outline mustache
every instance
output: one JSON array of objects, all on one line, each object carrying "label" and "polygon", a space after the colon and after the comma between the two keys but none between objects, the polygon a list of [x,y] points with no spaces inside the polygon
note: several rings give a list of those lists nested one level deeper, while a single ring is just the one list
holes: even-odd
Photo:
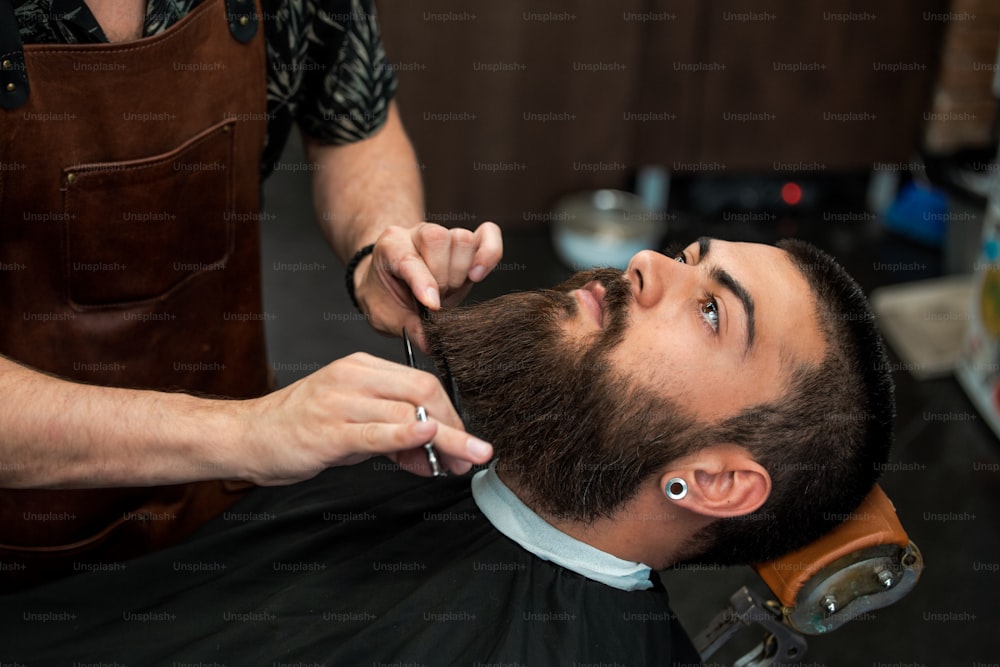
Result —
[{"label": "mustache", "polygon": [[613,290],[627,289],[628,282],[623,271],[613,268],[603,267],[577,272],[561,283],[552,288],[557,291],[567,292],[580,288],[593,281],[599,282],[608,290]]},{"label": "mustache", "polygon": [[577,301],[567,296],[569,292],[582,288],[592,282],[599,282],[605,289],[602,307],[606,316],[610,317],[612,327],[620,320],[620,326],[624,326],[628,308],[633,300],[631,285],[622,270],[603,267],[578,272],[551,288],[509,293],[483,302],[464,305],[432,312],[426,310],[422,314],[426,327],[442,333],[452,327],[472,326],[473,321],[500,313],[508,306],[520,306],[526,315],[551,316],[554,311],[572,315],[577,314]]},{"label": "mustache", "polygon": [[[634,299],[631,282],[627,279],[623,271],[611,268],[598,268],[576,273],[553,289],[558,292],[569,292],[575,289],[580,289],[592,282],[598,282],[604,287],[605,291],[602,301],[602,310],[605,317],[605,326],[594,346],[591,354],[601,354],[618,344],[622,339],[627,328],[628,310]],[[575,315],[577,308],[576,300],[572,300],[572,308],[571,313]]]}]

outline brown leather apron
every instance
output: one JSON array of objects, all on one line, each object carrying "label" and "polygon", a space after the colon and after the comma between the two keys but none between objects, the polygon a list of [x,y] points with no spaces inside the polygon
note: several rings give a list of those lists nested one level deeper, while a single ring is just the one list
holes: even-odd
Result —
[{"label": "brown leather apron", "polygon": [[[14,108],[0,108],[0,307],[0,353],[36,369],[86,383],[244,398],[265,394],[270,386],[262,321],[259,244],[259,175],[266,128],[266,62],[263,30],[258,30],[255,3],[248,0],[207,0],[161,35],[130,42],[77,45],[30,45],[4,55],[0,67],[25,75],[3,84],[0,94],[24,96],[30,80],[30,93]],[[93,567],[90,563],[124,559],[172,544],[233,503],[248,484],[205,482],[164,487],[60,491],[0,490],[0,590]]]}]

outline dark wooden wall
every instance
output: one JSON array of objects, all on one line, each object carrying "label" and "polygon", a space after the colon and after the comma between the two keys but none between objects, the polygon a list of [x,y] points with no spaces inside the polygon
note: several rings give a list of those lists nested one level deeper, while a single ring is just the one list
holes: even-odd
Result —
[{"label": "dark wooden wall", "polygon": [[398,67],[400,107],[423,164],[430,218],[467,226],[491,218],[505,225],[528,224],[544,216],[559,195],[585,188],[628,186],[637,166],[658,163],[675,172],[764,172],[813,167],[816,171],[871,170],[873,163],[909,161],[917,144],[937,64],[944,23],[927,14],[947,10],[947,0],[821,0],[815,3],[798,0],[586,0],[506,0],[502,2],[475,0],[379,0],[378,7],[389,58]]}]

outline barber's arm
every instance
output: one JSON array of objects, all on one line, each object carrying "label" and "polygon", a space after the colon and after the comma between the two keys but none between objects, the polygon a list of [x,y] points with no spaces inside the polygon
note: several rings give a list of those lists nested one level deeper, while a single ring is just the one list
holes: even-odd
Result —
[{"label": "barber's arm", "polygon": [[416,157],[400,120],[394,101],[390,103],[386,123],[368,139],[342,145],[323,145],[306,137],[309,156],[316,164],[313,188],[316,210],[325,234],[336,252],[346,263],[362,247],[374,243],[374,252],[359,263],[353,277],[359,305],[375,329],[398,337],[404,324],[422,348],[426,350],[415,299],[432,310],[461,302],[475,282],[481,281],[496,265],[503,254],[500,227],[488,221],[473,231],[461,228],[450,229],[423,221],[424,211],[421,181]]},{"label": "barber's arm", "polygon": [[[383,453],[415,473],[431,475],[422,444],[432,440],[452,472],[467,472],[471,462],[484,463],[492,454],[491,447],[467,435],[435,376],[360,353],[338,360],[298,382],[266,396],[249,400],[214,400],[182,394],[100,387],[70,382],[39,373],[0,356],[0,488],[75,488],[160,485],[212,479],[241,479],[264,485],[291,483],[312,477],[328,466],[352,464]],[[422,402],[432,419],[428,422],[416,422],[412,400]]]}]

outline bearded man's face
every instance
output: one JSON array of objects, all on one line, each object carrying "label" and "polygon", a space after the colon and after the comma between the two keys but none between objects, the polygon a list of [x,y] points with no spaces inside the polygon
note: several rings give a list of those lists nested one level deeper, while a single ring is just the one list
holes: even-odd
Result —
[{"label": "bearded man's face", "polygon": [[[610,515],[637,492],[640,482],[669,460],[685,452],[679,437],[692,425],[668,399],[631,385],[629,378],[611,368],[607,354],[622,342],[628,323],[628,309],[632,299],[631,286],[619,270],[603,269],[579,273],[551,290],[510,294],[484,303],[436,313],[424,326],[431,353],[442,372],[444,359],[460,391],[463,420],[468,431],[493,443],[498,458],[497,469],[502,478],[516,483],[534,509],[554,517],[588,521]],[[578,316],[581,299],[591,302],[593,297],[571,293],[577,290],[600,294],[602,328],[578,341],[565,333],[562,324]]]},{"label": "bearded man's face", "polygon": [[675,459],[704,445],[707,429],[756,406],[784,400],[793,369],[821,364],[826,348],[810,286],[784,250],[771,246],[700,239],[674,255],[643,251],[634,255],[626,271],[602,270],[580,273],[553,290],[514,294],[471,307],[439,312],[424,326],[432,354],[447,361],[468,411],[463,417],[469,431],[494,443],[503,477],[516,481],[536,509],[559,518],[587,520],[608,516],[636,493],[641,482]]}]

